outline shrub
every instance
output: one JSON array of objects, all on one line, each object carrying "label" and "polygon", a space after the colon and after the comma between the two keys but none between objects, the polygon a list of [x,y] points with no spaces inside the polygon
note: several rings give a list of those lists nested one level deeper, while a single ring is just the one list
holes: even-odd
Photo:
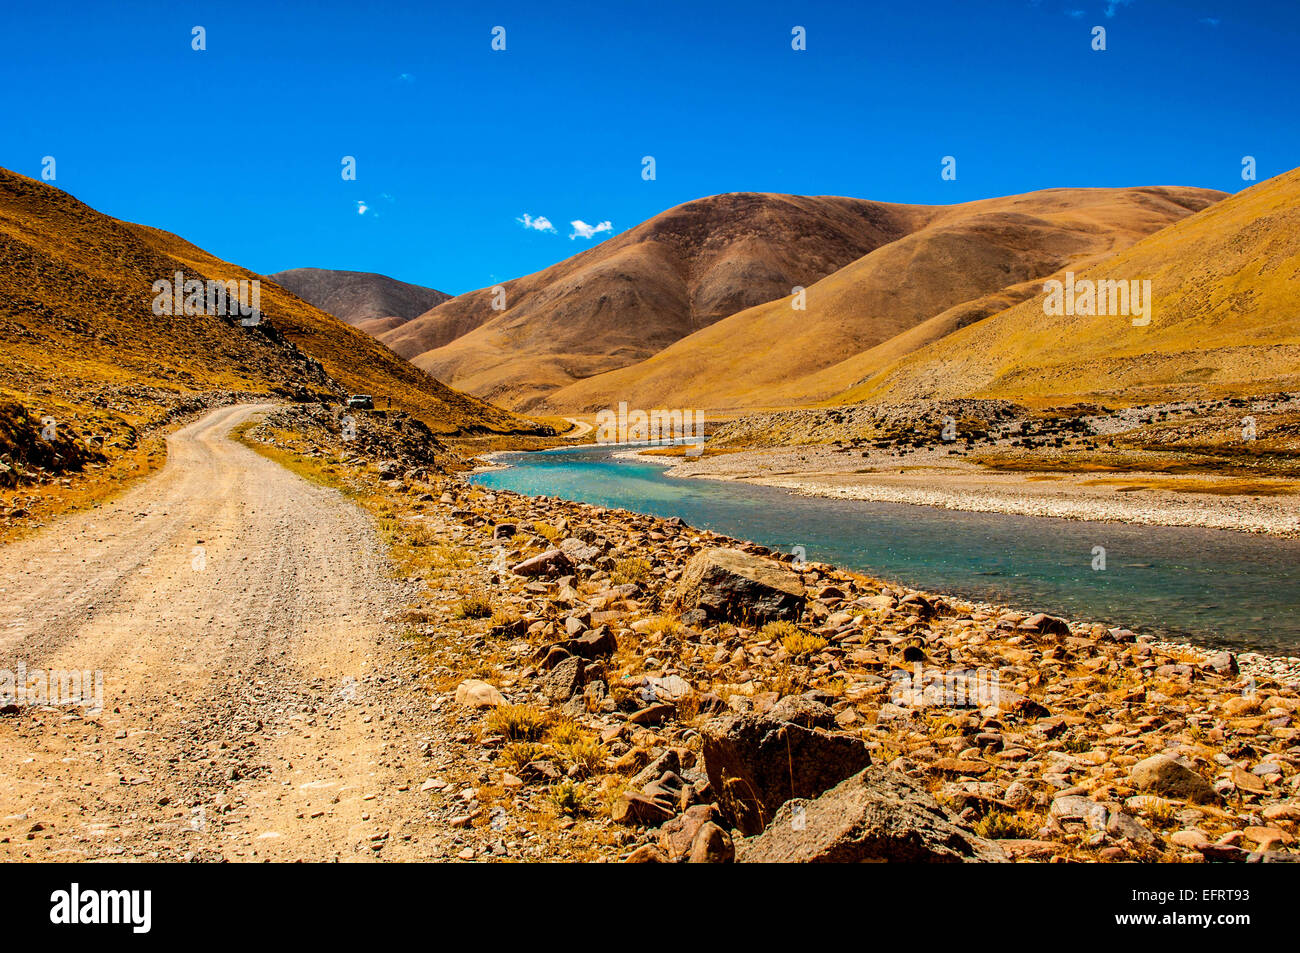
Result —
[{"label": "shrub", "polygon": [[501,705],[492,710],[486,721],[487,728],[494,733],[500,734],[509,741],[528,742],[540,741],[554,720],[548,711],[527,705]]},{"label": "shrub", "polygon": [[1016,812],[999,809],[995,809],[979,820],[974,826],[975,832],[981,837],[988,839],[1025,839],[1034,837],[1040,825],[1036,818],[1027,812]]},{"label": "shrub", "polygon": [[589,797],[581,784],[571,780],[565,780],[553,786],[550,790],[548,795],[550,800],[559,813],[572,817],[576,817],[584,811]]},{"label": "shrub", "polygon": [[454,609],[454,616],[459,619],[480,619],[492,616],[493,610],[490,599],[482,595],[476,594],[462,599]]},{"label": "shrub", "polygon": [[637,584],[643,583],[649,576],[652,567],[649,560],[638,557],[626,557],[617,560],[610,574],[611,582],[616,585],[632,583]]}]

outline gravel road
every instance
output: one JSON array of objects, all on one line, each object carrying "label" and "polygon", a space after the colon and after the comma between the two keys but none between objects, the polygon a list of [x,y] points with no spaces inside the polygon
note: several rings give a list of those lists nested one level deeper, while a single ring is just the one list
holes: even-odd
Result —
[{"label": "gravel road", "polygon": [[405,600],[400,582],[390,575],[370,517],[332,490],[309,483],[226,437],[230,428],[271,405],[246,405],[220,409],[171,435],[165,469],[97,510],[57,522],[34,536],[0,548],[0,671],[103,671],[103,710],[98,714],[75,705],[10,705],[0,719],[0,859],[74,860],[108,858],[239,860],[415,859],[420,856],[420,814],[412,793],[419,785],[400,762],[418,750],[427,721],[393,619]]}]

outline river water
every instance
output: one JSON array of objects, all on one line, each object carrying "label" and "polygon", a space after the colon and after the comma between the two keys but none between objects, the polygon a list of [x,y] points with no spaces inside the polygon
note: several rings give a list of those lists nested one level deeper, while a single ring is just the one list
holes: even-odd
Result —
[{"label": "river water", "polygon": [[[734,482],[667,477],[662,465],[616,457],[627,447],[586,447],[566,450],[501,455],[496,462],[506,466],[474,475],[476,484],[534,495],[547,495],[664,517],[680,517],[691,525],[789,552],[799,546],[808,560],[831,563],[913,587],[1088,621],[1099,621],[1197,644],[1300,656],[1300,541],[1218,530],[1145,526],[944,510],[931,507],[805,497],[781,489]],[[1095,569],[1097,546],[1105,548],[1105,569]]]}]

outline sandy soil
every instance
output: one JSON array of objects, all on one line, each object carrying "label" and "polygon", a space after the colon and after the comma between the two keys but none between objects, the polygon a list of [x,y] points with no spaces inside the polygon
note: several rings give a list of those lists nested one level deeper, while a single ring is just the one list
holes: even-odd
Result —
[{"label": "sandy soil", "polygon": [[386,567],[370,518],[335,492],[312,484],[224,437],[231,427],[266,406],[221,409],[170,436],[168,464],[159,474],[98,510],[66,520],[0,550],[0,669],[103,670],[104,707],[97,716],[78,707],[20,706],[0,717],[0,859],[103,859],[398,859],[419,856],[419,813],[401,756],[418,748],[423,708],[403,672],[393,618],[403,596]]},{"label": "sandy soil", "polygon": [[[1252,496],[1184,492],[1157,488],[1132,489],[1133,484],[1169,481],[1167,475],[1139,473],[1033,474],[997,472],[964,461],[941,450],[928,449],[901,455],[877,450],[865,458],[858,453],[841,453],[822,445],[724,454],[674,465],[670,475],[739,480],[786,488],[807,495],[922,505],[977,512],[994,512],[1084,520],[1116,521],[1148,525],[1177,525],[1238,530],[1290,537],[1300,536],[1300,495]],[[1203,480],[1210,485],[1219,478],[1208,476]]]}]

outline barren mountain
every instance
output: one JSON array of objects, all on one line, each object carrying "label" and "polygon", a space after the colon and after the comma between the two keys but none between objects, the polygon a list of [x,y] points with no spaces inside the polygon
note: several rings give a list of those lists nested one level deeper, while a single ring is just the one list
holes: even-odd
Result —
[{"label": "barren mountain", "polygon": [[115,410],[139,421],[198,392],[221,390],[288,396],[324,395],[336,398],[351,391],[391,398],[393,408],[408,410],[440,434],[535,429],[535,424],[451,389],[402,360],[370,336],[309,305],[270,282],[260,284],[261,323],[245,326],[237,314],[156,314],[156,282],[182,280],[252,280],[258,277],[166,232],[113,219],[46,184],[0,168],[0,397],[63,421]]},{"label": "barren mountain", "polygon": [[449,299],[451,295],[434,289],[399,281],[380,274],[315,268],[297,268],[268,275],[271,280],[321,310],[376,337],[399,326]]},{"label": "barren mountain", "polygon": [[895,362],[837,398],[843,401],[977,395],[1062,400],[1102,399],[1128,402],[1178,397],[1294,389],[1300,386],[1300,322],[1296,302],[1300,287],[1300,173],[1297,169],[1253,186],[1159,232],[1077,274],[1074,281],[1150,281],[1153,301],[1149,325],[1135,325],[1129,315],[1055,315],[1045,314],[1043,286],[1030,299],[961,330]]},{"label": "barren mountain", "polygon": [[1032,282],[1065,266],[1084,266],[1216,201],[1223,193],[1203,189],[1133,188],[1129,189],[1059,189],[926,209],[924,226],[874,250],[809,287],[802,303],[788,295],[740,312],[686,337],[641,363],[576,382],[548,396],[544,406],[569,411],[593,410],[623,401],[641,407],[758,408],[824,399],[858,382],[875,363],[894,358],[1033,294]]},{"label": "barren mountain", "polygon": [[737,311],[789,294],[795,286],[808,286],[875,249],[914,231],[942,210],[834,197],[733,193],[693,201],[667,211],[626,232],[543,271],[504,283],[505,310],[494,310],[492,288],[464,294],[381,336],[394,350],[454,386],[519,409],[533,405],[546,394],[579,379],[643,360],[674,342]]}]

